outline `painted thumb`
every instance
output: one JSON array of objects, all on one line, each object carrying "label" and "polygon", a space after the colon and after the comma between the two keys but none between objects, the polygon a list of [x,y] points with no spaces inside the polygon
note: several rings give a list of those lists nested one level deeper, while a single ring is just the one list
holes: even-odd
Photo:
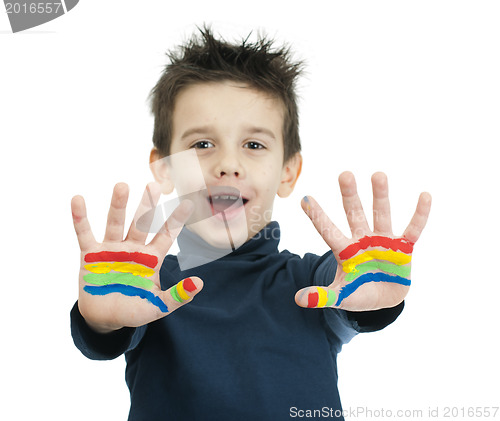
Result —
[{"label": "painted thumb", "polygon": [[169,289],[164,292],[164,300],[168,300],[169,303],[172,303],[172,306],[169,305],[169,309],[172,308],[171,312],[172,311],[185,304],[191,301],[194,296],[203,288],[203,282],[200,278],[196,277],[189,277],[180,281]]}]

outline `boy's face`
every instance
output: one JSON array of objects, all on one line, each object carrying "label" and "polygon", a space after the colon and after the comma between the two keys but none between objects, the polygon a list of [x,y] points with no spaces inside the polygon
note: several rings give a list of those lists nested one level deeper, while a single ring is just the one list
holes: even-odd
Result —
[{"label": "boy's face", "polygon": [[[252,237],[271,221],[272,208],[276,194],[284,197],[290,194],[300,171],[301,161],[300,153],[284,164],[283,116],[284,108],[280,101],[245,85],[228,81],[217,83],[205,83],[192,85],[182,90],[177,97],[173,114],[173,127],[170,151],[171,156],[191,150],[187,155],[196,156],[203,176],[190,176],[184,163],[181,177],[170,176],[179,196],[200,189],[199,202],[195,204],[195,214],[209,208],[214,216],[189,225],[189,229],[201,236],[207,243],[219,248],[229,248],[228,233],[234,247],[238,247]],[[201,192],[204,183],[207,189]],[[235,195],[242,195],[235,201]]]}]

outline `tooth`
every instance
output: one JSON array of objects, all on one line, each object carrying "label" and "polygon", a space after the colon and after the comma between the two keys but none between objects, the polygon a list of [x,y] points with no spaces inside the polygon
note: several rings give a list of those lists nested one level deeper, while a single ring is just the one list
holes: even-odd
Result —
[{"label": "tooth", "polygon": [[231,195],[214,195],[210,197],[213,200],[230,200],[235,201],[239,199],[239,196]]}]

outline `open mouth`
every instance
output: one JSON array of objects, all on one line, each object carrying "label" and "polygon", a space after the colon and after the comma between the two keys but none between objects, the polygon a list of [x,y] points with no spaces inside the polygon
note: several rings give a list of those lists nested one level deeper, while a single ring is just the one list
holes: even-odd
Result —
[{"label": "open mouth", "polygon": [[222,187],[212,187],[208,189],[210,193],[207,199],[209,201],[213,214],[221,213],[227,210],[232,207],[237,208],[243,206],[248,202],[247,198],[241,196],[239,190],[233,187],[224,186]]}]

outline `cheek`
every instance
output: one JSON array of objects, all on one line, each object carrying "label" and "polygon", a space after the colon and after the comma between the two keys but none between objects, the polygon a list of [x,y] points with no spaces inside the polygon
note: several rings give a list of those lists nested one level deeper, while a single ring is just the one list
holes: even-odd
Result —
[{"label": "cheek", "polygon": [[179,195],[186,194],[205,189],[206,187],[204,179],[204,174],[202,165],[195,152],[190,150],[191,151],[184,151],[171,156],[170,158],[171,162],[171,176],[177,191]]},{"label": "cheek", "polygon": [[262,174],[263,176],[259,184],[260,184],[260,188],[259,189],[261,193],[262,197],[262,199],[268,202],[273,200],[277,190],[277,185],[272,177],[268,176],[268,173],[264,172]]},{"label": "cheek", "polygon": [[275,186],[279,186],[281,179],[281,171],[277,170],[275,166],[269,165],[260,169],[259,174],[260,183],[264,187],[269,190],[273,190]]}]

